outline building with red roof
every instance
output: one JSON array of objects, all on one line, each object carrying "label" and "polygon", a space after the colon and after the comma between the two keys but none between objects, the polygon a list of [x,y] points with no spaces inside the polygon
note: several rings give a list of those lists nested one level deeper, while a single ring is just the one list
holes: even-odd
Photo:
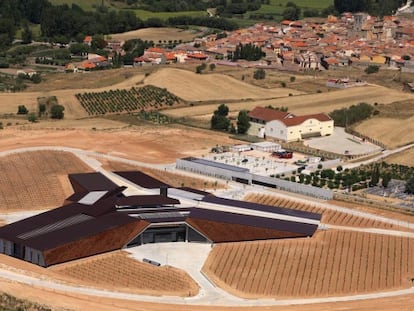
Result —
[{"label": "building with red roof", "polygon": [[264,138],[265,137],[269,137],[288,142],[300,140],[311,137],[321,136],[325,136],[333,134],[334,126],[334,122],[328,115],[323,113],[299,116],[295,116],[294,114],[269,108],[260,107],[256,107],[249,113],[250,123],[248,134]]}]

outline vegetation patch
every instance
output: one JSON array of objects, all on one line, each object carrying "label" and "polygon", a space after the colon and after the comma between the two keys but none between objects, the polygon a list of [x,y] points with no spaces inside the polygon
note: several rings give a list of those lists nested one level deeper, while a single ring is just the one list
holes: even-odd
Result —
[{"label": "vegetation patch", "polygon": [[49,311],[52,309],[51,308],[25,300],[19,299],[13,296],[6,293],[0,293],[0,310],[5,311],[9,311],[16,310],[21,311],[25,310],[42,311]]},{"label": "vegetation patch", "polygon": [[109,113],[130,112],[134,112],[144,110],[157,110],[182,103],[183,101],[179,98],[165,89],[156,87],[151,85],[148,85],[141,88],[136,88],[134,87],[129,90],[113,90],[101,92],[89,92],[80,94],[76,94],[76,97],[89,115],[101,115]]}]

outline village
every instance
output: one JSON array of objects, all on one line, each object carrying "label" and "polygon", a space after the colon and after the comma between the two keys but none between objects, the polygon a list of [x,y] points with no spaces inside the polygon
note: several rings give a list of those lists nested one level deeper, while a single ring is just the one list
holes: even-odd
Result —
[{"label": "village", "polygon": [[[143,55],[134,58],[132,66],[142,66],[175,63],[198,63],[207,62],[225,66],[232,66],[251,67],[292,71],[325,70],[354,65],[367,66],[372,65],[408,72],[414,72],[414,61],[410,60],[414,52],[414,21],[400,16],[385,16],[381,19],[364,13],[344,13],[338,18],[330,15],[327,19],[317,18],[294,21],[285,20],[277,25],[257,24],[251,27],[234,31],[208,35],[187,43],[177,42],[170,42],[173,48],[165,48],[167,44],[160,42],[146,49]],[[112,39],[108,35],[106,42],[107,58],[96,54],[83,55],[89,59],[78,62],[72,62],[66,65],[66,71],[90,70],[112,66],[115,55],[124,55],[123,47],[124,41]],[[253,45],[261,48],[265,55],[262,59],[255,61],[249,61],[239,60],[235,62],[231,61],[231,57],[238,45]],[[90,46],[93,39],[91,36],[86,36],[83,43]]]}]

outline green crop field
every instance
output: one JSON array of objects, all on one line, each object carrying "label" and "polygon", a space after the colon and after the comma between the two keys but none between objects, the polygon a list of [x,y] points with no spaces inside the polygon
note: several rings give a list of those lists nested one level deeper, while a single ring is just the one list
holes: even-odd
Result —
[{"label": "green crop field", "polygon": [[[88,11],[93,10],[97,7],[101,5],[102,5],[102,0],[49,0],[53,5],[57,5],[68,4],[70,7],[72,4],[76,4],[84,10]],[[109,6],[109,1],[103,0],[105,6]]]},{"label": "green crop field", "polygon": [[299,6],[303,10],[308,8],[317,9],[322,9],[327,7],[333,4],[333,0],[318,0],[320,1],[310,0],[270,0],[270,5],[262,5],[259,10],[251,13],[259,13],[280,15],[286,7],[286,2],[293,2]]},{"label": "green crop field", "polygon": [[182,16],[184,15],[196,17],[194,16],[207,16],[207,12],[203,11],[190,11],[170,12],[152,12],[143,10],[135,9],[136,10],[132,10],[135,12],[136,16],[143,20],[147,20],[149,18],[159,18],[163,20],[165,20],[169,18],[170,17]]}]

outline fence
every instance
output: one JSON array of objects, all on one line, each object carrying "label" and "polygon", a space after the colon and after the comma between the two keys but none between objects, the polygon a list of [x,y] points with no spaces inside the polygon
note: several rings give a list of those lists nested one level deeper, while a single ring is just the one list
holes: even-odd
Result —
[{"label": "fence", "polygon": [[364,140],[381,147],[381,148],[386,149],[387,147],[387,146],[379,141],[369,137],[363,134],[358,132],[355,130],[351,128],[347,127],[346,129],[345,127],[345,131],[350,134],[358,137]]}]

